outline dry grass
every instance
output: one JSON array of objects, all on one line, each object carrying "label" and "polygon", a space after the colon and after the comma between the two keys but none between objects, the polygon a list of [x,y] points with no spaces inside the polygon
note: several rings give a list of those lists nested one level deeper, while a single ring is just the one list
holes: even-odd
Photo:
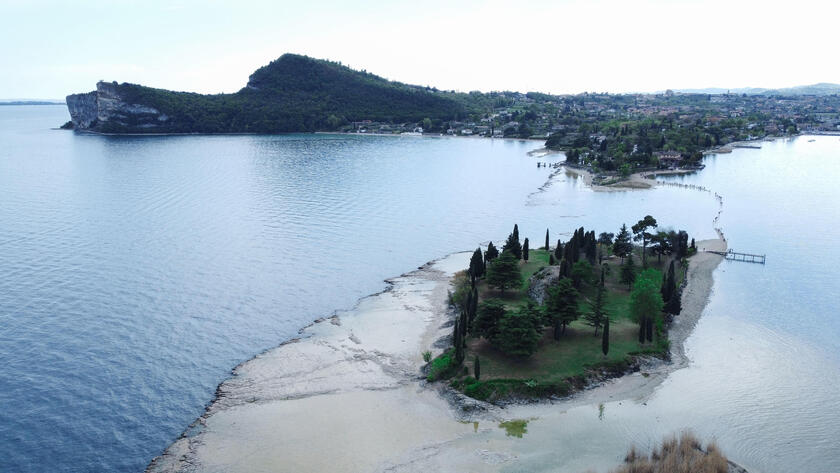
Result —
[{"label": "dry grass", "polygon": [[700,441],[692,434],[687,432],[682,434],[678,440],[675,435],[665,439],[659,448],[655,448],[649,457],[639,453],[634,446],[630,450],[625,458],[625,464],[611,473],[727,473],[729,469],[728,461],[713,442],[708,444],[704,450]]}]

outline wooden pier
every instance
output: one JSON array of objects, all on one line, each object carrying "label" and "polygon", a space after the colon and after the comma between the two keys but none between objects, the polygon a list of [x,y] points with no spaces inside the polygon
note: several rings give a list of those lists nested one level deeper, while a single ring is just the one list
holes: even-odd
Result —
[{"label": "wooden pier", "polygon": [[729,250],[726,252],[709,251],[710,253],[714,253],[723,256],[728,260],[735,261],[748,262],[760,264],[766,264],[766,255],[762,255],[745,253],[736,252],[732,250]]}]

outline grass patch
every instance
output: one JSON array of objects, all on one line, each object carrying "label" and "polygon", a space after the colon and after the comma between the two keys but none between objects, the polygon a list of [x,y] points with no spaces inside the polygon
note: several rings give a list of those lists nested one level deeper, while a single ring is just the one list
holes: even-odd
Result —
[{"label": "grass patch", "polygon": [[481,374],[483,379],[513,379],[524,380],[535,379],[542,383],[552,384],[567,380],[567,378],[584,375],[589,369],[607,366],[626,366],[626,360],[629,355],[643,351],[646,347],[638,343],[638,325],[626,319],[612,322],[610,329],[610,348],[608,356],[604,356],[601,350],[601,336],[595,337],[593,329],[578,321],[573,322],[567,329],[565,335],[558,341],[553,340],[553,329],[549,328],[545,329],[536,353],[527,359],[515,359],[504,354],[484,339],[471,338],[468,343],[466,360],[472,360],[477,355],[481,360]]},{"label": "grass patch", "polygon": [[442,379],[446,379],[456,375],[460,368],[455,362],[454,358],[454,349],[449,349],[431,361],[427,375],[427,380],[433,382]]}]

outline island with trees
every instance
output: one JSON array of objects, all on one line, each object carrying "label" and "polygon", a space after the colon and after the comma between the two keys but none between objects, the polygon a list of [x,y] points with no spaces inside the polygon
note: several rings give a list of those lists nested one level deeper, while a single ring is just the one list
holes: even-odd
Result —
[{"label": "island with trees", "polygon": [[567,241],[558,240],[551,246],[549,229],[543,246],[534,249],[527,238],[521,241],[517,224],[499,250],[492,242],[474,251],[468,268],[455,276],[450,301],[457,315],[452,329],[452,346],[434,359],[426,352],[428,381],[448,380],[450,386],[473,398],[491,402],[564,396],[584,388],[594,381],[619,376],[638,369],[642,357],[669,358],[668,324],[681,310],[681,294],[686,278],[689,258],[698,250],[686,232],[662,228],[653,216],[647,215],[631,226],[621,225],[616,234],[578,228]]}]

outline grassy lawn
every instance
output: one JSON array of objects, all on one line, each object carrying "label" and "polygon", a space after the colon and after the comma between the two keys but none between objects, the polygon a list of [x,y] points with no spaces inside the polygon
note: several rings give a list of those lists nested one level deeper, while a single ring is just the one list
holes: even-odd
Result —
[{"label": "grassy lawn", "polygon": [[[602,354],[601,333],[596,337],[593,328],[578,320],[570,324],[559,341],[554,340],[552,328],[545,328],[536,352],[526,360],[507,356],[483,338],[468,337],[464,364],[469,370],[453,381],[453,385],[480,399],[496,399],[512,394],[561,394],[568,391],[571,380],[586,374],[588,368],[598,366],[626,366],[630,355],[643,351],[654,352],[663,350],[657,343],[641,345],[638,341],[638,325],[630,319],[629,305],[630,295],[627,285],[620,282],[621,262],[619,258],[604,259],[608,269],[605,279],[607,311],[610,317],[610,345],[607,357]],[[478,285],[480,301],[495,298],[502,299],[509,310],[516,310],[528,303],[528,279],[542,268],[548,266],[549,252],[542,250],[530,250],[528,262],[521,261],[522,285],[518,290],[499,291],[490,287],[482,280]],[[595,299],[596,289],[594,282],[584,283],[580,291],[579,306],[581,315],[591,311],[591,302]],[[648,266],[666,272],[668,260],[657,261],[656,257],[648,256]],[[477,355],[481,360],[481,376],[479,382],[466,375],[474,375],[473,360]],[[638,251],[634,256],[639,272],[641,269],[641,256]],[[596,264],[592,277],[597,278],[600,274]],[[678,273],[679,280],[685,277],[681,266]]]},{"label": "grassy lawn", "polygon": [[642,348],[638,342],[638,325],[628,320],[621,320],[610,324],[610,350],[606,358],[601,351],[601,336],[595,337],[593,329],[579,321],[574,322],[567,328],[566,333],[558,342],[553,339],[553,329],[546,329],[540,342],[537,352],[528,359],[522,360],[508,357],[483,339],[471,338],[468,342],[468,348],[465,363],[473,374],[473,357],[479,355],[481,366],[481,380],[496,379],[506,379],[537,380],[548,383],[558,383],[569,377],[583,374],[587,366],[606,361],[618,362],[624,360],[627,355]]}]

